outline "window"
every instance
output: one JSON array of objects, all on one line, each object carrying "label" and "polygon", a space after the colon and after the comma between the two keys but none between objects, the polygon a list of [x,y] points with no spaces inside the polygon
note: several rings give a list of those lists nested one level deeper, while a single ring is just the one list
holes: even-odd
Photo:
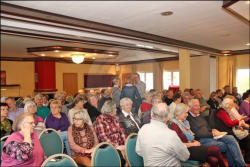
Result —
[{"label": "window", "polygon": [[168,89],[170,85],[180,86],[179,85],[179,72],[175,71],[164,71],[163,74],[163,89]]},{"label": "window", "polygon": [[249,83],[250,85],[249,81],[250,77],[249,79],[250,69],[239,69],[237,70],[236,79],[236,85],[238,89],[238,93],[242,94],[249,89]]},{"label": "window", "polygon": [[139,72],[138,73],[140,76],[140,80],[143,81],[146,85],[146,91],[150,91],[148,90],[153,89],[154,85],[153,87],[153,73],[149,73]]}]

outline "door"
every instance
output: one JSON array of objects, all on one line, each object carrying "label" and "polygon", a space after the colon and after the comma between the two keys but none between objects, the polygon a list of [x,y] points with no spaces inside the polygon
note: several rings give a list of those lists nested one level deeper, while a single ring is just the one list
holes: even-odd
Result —
[{"label": "door", "polygon": [[68,94],[66,95],[70,95],[74,96],[77,92],[78,94],[78,84],[77,73],[63,73],[63,90]]}]

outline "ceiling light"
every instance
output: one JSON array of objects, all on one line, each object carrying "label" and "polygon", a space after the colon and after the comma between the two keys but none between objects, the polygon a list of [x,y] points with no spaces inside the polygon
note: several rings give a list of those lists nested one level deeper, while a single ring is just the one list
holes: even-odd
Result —
[{"label": "ceiling light", "polygon": [[229,54],[224,54],[224,56],[231,55]]},{"label": "ceiling light", "polygon": [[111,57],[114,55],[109,54],[111,55],[107,55]]},{"label": "ceiling light", "polygon": [[41,54],[41,56],[47,56],[45,54]]},{"label": "ceiling light", "polygon": [[249,0],[245,3],[247,4],[250,4],[250,1]]},{"label": "ceiling light", "polygon": [[84,60],[84,55],[82,54],[73,54],[71,55],[72,57],[72,61],[77,64],[79,64],[83,62]]},{"label": "ceiling light", "polygon": [[245,44],[248,46],[250,46],[250,43]]},{"label": "ceiling light", "polygon": [[92,57],[92,59],[97,59],[94,57]]},{"label": "ceiling light", "polygon": [[59,51],[60,50],[55,50],[53,51],[58,53]]},{"label": "ceiling light", "polygon": [[153,49],[155,47],[151,46],[144,45],[138,44],[136,44],[136,46],[146,48]]},{"label": "ceiling light", "polygon": [[161,15],[164,16],[168,16],[173,15],[173,12],[171,11],[165,11],[167,12],[162,12]]}]

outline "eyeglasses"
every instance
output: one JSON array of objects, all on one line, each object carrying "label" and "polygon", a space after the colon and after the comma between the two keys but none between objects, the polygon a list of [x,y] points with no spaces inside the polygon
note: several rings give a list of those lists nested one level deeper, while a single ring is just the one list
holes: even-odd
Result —
[{"label": "eyeglasses", "polygon": [[26,122],[24,123],[29,123],[31,125],[35,126],[35,123],[33,122]]},{"label": "eyeglasses", "polygon": [[80,118],[73,118],[73,121],[82,121],[84,119]]}]

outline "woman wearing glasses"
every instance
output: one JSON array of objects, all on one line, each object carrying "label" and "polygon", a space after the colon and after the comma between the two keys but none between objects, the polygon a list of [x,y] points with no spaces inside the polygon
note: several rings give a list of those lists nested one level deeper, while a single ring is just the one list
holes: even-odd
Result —
[{"label": "woman wearing glasses", "polygon": [[45,156],[39,140],[37,135],[34,132],[34,127],[35,125],[33,115],[29,113],[23,113],[18,116],[14,122],[13,129],[15,132],[12,133],[5,142],[2,153],[2,161],[1,166],[41,166],[41,165],[45,158]]},{"label": "woman wearing glasses", "polygon": [[70,146],[71,154],[72,158],[79,164],[86,166],[91,166],[91,154],[94,150],[94,147],[98,144],[98,140],[92,125],[90,125],[88,119],[85,114],[81,111],[74,111],[76,112],[72,113],[73,119],[72,118],[73,123],[68,129],[68,141]]}]

